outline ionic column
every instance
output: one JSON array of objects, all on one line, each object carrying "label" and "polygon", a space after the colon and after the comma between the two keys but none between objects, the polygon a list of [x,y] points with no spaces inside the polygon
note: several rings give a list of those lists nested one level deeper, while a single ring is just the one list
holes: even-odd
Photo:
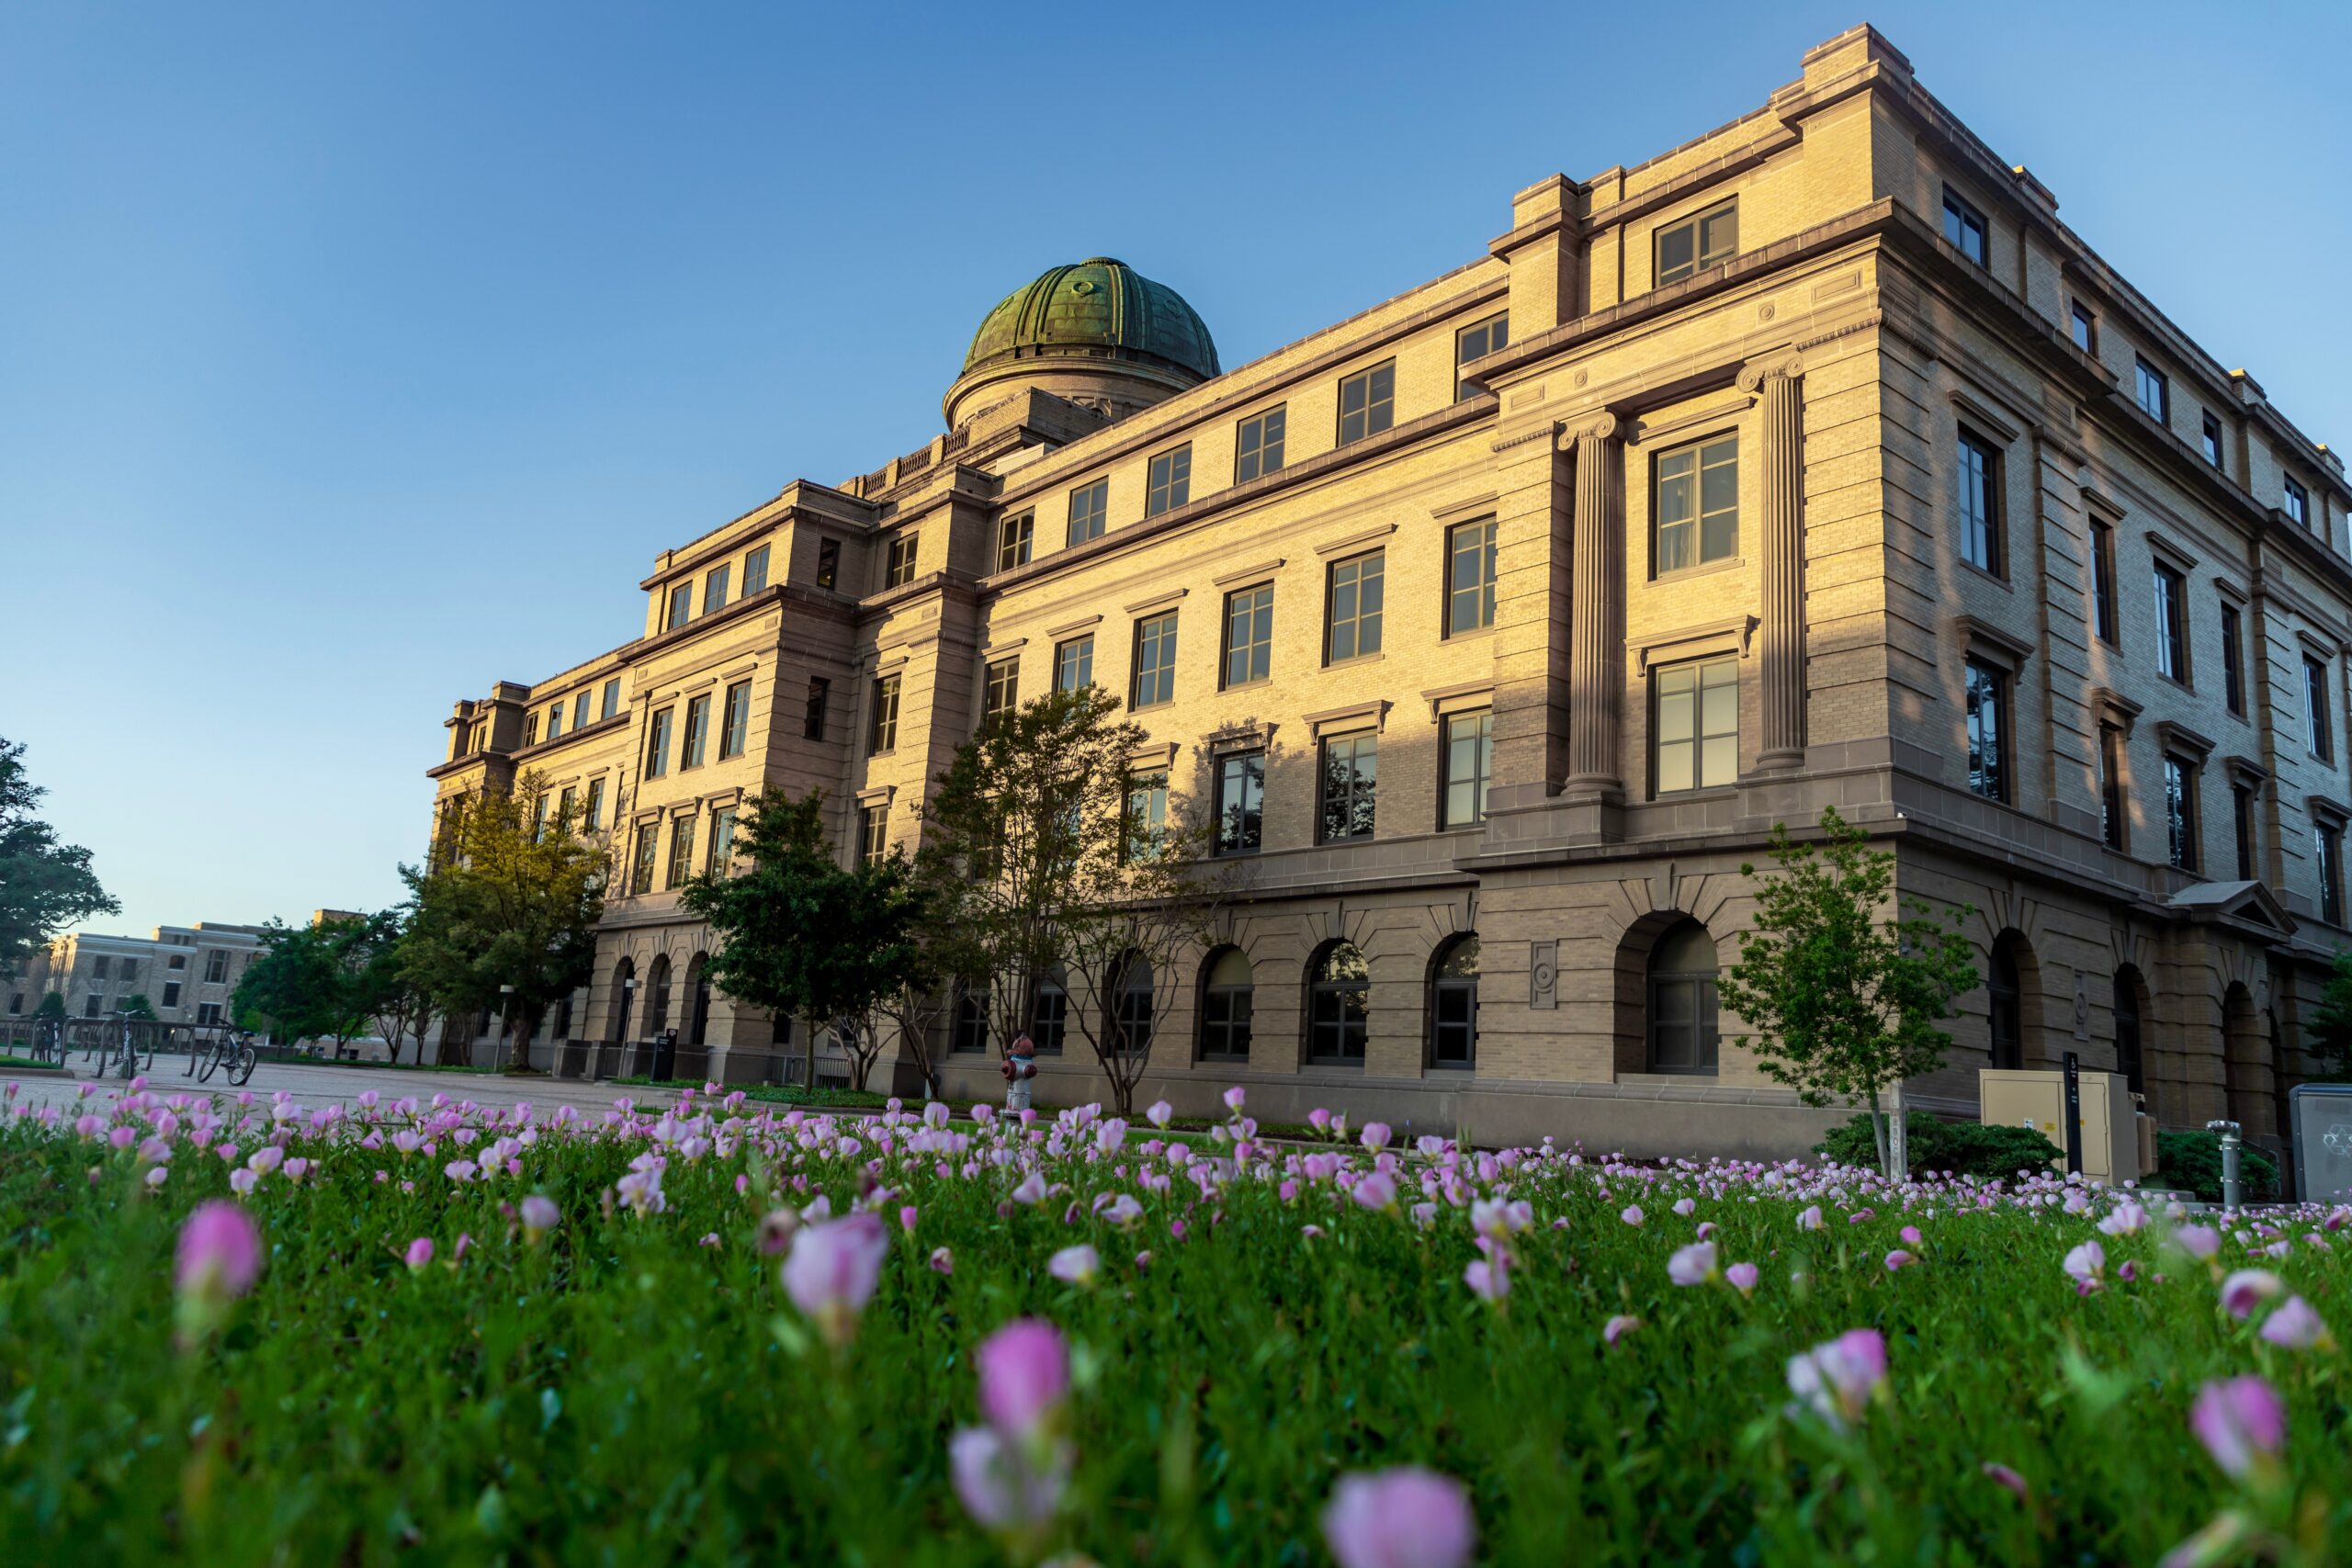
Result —
[{"label": "ionic column", "polygon": [[1803,766],[1806,742],[1806,659],[1803,575],[1804,548],[1801,360],[1791,355],[1747,367],[1738,383],[1759,396],[1762,457],[1761,515],[1761,615],[1758,633],[1761,729],[1758,771],[1792,770]]},{"label": "ionic column", "polygon": [[1624,675],[1623,605],[1624,573],[1621,442],[1616,416],[1606,413],[1564,431],[1559,444],[1575,456],[1569,696],[1568,795],[1621,799],[1623,792],[1619,753]]}]

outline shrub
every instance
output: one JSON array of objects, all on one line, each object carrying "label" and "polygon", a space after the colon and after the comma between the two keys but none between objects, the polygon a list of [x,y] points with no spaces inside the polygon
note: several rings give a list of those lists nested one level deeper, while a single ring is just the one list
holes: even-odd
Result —
[{"label": "shrub", "polygon": [[[2221,1202],[2222,1195],[2220,1136],[2215,1133],[2199,1130],[2157,1133],[2158,1180],[2169,1189],[2190,1192],[2205,1201]],[[2249,1199],[2275,1194],[2279,1184],[2277,1165],[2267,1156],[2248,1144],[2241,1148],[2241,1172],[2245,1196]]]},{"label": "shrub", "polygon": [[[2052,1161],[2062,1158],[2064,1152],[2037,1130],[2029,1127],[1945,1122],[1914,1111],[1906,1117],[1908,1162],[1911,1172],[1944,1171],[1986,1179],[2013,1179],[2020,1169],[2048,1168]],[[1878,1156],[1869,1116],[1859,1114],[1834,1129],[1816,1147],[1817,1152],[1842,1164],[1877,1168]]]}]

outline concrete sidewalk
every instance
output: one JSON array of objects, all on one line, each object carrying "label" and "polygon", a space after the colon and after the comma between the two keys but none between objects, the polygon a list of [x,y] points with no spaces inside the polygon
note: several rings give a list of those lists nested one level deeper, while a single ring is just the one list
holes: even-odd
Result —
[{"label": "concrete sidewalk", "polygon": [[[435,1094],[488,1107],[507,1108],[525,1101],[547,1111],[566,1103],[599,1114],[623,1097],[643,1106],[671,1098],[675,1090],[536,1077],[510,1077],[503,1074],[295,1062],[262,1062],[243,1089],[264,1101],[282,1089],[306,1107],[355,1103],[361,1093],[372,1089],[385,1103],[411,1095],[428,1104]],[[96,1100],[126,1090],[129,1083],[119,1077],[95,1078],[77,1055],[64,1073],[0,1069],[0,1080],[18,1086],[15,1104],[74,1103],[85,1085]],[[144,1075],[148,1089],[162,1094],[238,1094],[220,1072],[203,1085],[187,1074],[187,1057],[159,1055],[152,1071]]]}]

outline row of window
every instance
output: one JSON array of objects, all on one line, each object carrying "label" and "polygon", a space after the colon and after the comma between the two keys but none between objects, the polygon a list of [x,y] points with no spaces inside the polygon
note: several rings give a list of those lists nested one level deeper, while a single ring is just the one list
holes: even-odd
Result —
[{"label": "row of window", "polygon": [[701,872],[722,873],[732,863],[738,810],[730,806],[711,813],[711,827],[701,863],[695,862],[700,816],[692,814],[673,818],[668,824],[666,865],[663,859],[664,826],[659,821],[641,823],[635,832],[628,889],[632,897],[654,892],[657,870],[662,872],[661,889],[674,891]]},{"label": "row of window", "polygon": [[[1391,428],[1396,422],[1396,361],[1391,359],[1343,377],[1339,384],[1336,442],[1342,447]],[[1246,483],[1280,470],[1284,466],[1287,423],[1286,403],[1253,412],[1237,423],[1233,483]],[[1145,517],[1152,517],[1189,503],[1193,464],[1190,442],[1152,456],[1147,463]],[[1109,479],[1098,479],[1070,490],[1067,499],[1065,544],[1075,547],[1106,533]],[[1034,509],[1008,515],[999,522],[994,570],[1008,571],[1031,561],[1036,531]],[[1498,314],[1457,331],[1455,344],[1456,368],[1508,345],[1508,317]],[[911,579],[911,543],[908,544],[907,578],[891,577],[892,583]],[[1474,389],[1456,377],[1456,400]]]},{"label": "row of window", "polygon": [[[721,563],[707,572],[701,581],[701,615],[710,615],[729,603],[731,563]],[[684,626],[695,616],[695,583],[690,579],[671,585],[662,629],[673,630]],[[742,560],[742,580],[736,599],[746,598],[763,590],[767,583],[771,547],[763,543],[748,551]]]},{"label": "row of window", "polygon": [[[526,716],[524,745],[527,747],[537,744],[543,739],[550,742],[565,733],[566,705],[563,698],[558,698],[546,708],[542,728],[542,716],[536,709]],[[598,721],[614,717],[620,710],[622,679],[615,677],[604,682],[594,717]],[[570,728],[577,731],[591,723],[591,705],[597,694],[584,687],[571,698]]]},{"label": "row of window", "polygon": [[[127,987],[136,985],[141,972],[141,960],[126,955],[119,957],[104,953],[92,956],[89,974],[92,982],[116,980]],[[205,964],[204,984],[216,985],[227,982],[232,954],[227,950],[212,949],[204,952]],[[167,972],[183,973],[187,967],[187,954],[166,954]]]},{"label": "row of window", "polygon": [[[1376,828],[1379,777],[1377,735],[1363,733],[1322,738],[1317,745],[1315,839],[1323,844],[1373,837]],[[1441,728],[1436,826],[1441,831],[1473,827],[1484,822],[1492,776],[1492,715],[1489,709],[1444,716]],[[1255,853],[1262,848],[1266,784],[1266,753],[1261,748],[1221,752],[1216,759],[1213,804],[1216,853],[1227,855]],[[1164,772],[1137,776],[1131,788],[1131,808],[1147,825],[1165,822],[1168,784]]]},{"label": "row of window", "polygon": [[[718,757],[721,761],[742,755],[747,745],[752,684],[749,679],[730,684],[725,692],[718,733]],[[709,740],[711,695],[707,693],[690,698],[684,706],[684,729],[676,753],[681,772],[703,765]],[[662,778],[670,772],[673,726],[679,710],[670,705],[655,712],[649,721],[643,778]]]}]

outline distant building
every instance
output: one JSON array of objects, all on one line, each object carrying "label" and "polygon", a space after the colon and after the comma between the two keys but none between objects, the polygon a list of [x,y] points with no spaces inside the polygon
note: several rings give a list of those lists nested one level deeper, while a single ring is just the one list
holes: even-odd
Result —
[{"label": "distant building", "polygon": [[77,931],[59,938],[27,963],[24,973],[7,985],[6,1017],[28,1016],[47,992],[62,993],[70,1018],[98,1018],[121,1010],[133,997],[144,995],[158,1019],[173,1022],[209,1023],[226,1019],[231,992],[262,946],[261,926],[198,922],[195,925],[155,927],[150,938]]}]

